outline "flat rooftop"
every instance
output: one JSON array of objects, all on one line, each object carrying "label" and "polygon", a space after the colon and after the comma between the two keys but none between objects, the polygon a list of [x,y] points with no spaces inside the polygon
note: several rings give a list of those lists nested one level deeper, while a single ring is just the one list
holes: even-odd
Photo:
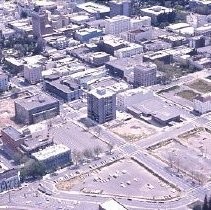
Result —
[{"label": "flat rooftop", "polygon": [[169,13],[173,11],[173,9],[165,7],[159,6],[151,6],[153,7],[141,9],[141,11],[148,13],[155,14],[153,15],[158,15],[164,13]]},{"label": "flat rooftop", "polygon": [[97,88],[92,90],[88,93],[94,96],[99,99],[103,98],[112,97],[115,93],[109,89],[107,88]]},{"label": "flat rooftop", "polygon": [[136,112],[140,114],[143,113],[151,115],[165,121],[172,118],[179,116],[180,114],[178,110],[166,103],[157,97],[154,96],[154,97],[145,100],[140,103],[134,104],[133,106],[129,107],[129,109],[136,110]]},{"label": "flat rooftop", "polygon": [[119,15],[115,16],[113,18],[107,19],[104,21],[112,23],[113,22],[118,22],[123,20],[127,20],[129,22],[131,18],[123,15]]},{"label": "flat rooftop", "polygon": [[110,200],[109,200],[100,205],[103,209],[108,210],[128,210],[126,208],[119,203],[113,199],[112,199]]},{"label": "flat rooftop", "polygon": [[39,161],[42,161],[52,157],[54,157],[60,154],[65,153],[70,151],[70,149],[66,146],[62,144],[60,144],[56,145],[50,146],[38,152],[33,153],[32,156]]},{"label": "flat rooftop", "polygon": [[99,13],[106,13],[110,12],[110,8],[106,6],[92,2],[88,2],[81,4],[77,5],[78,8],[83,10],[87,12],[92,14]]},{"label": "flat rooftop", "polygon": [[16,141],[17,140],[19,140],[21,136],[21,133],[13,127],[11,126],[9,126],[2,129],[3,133],[4,132]]},{"label": "flat rooftop", "polygon": [[49,104],[56,103],[59,101],[57,100],[52,97],[48,95],[43,93],[43,94],[36,95],[31,97],[24,98],[16,100],[15,103],[20,105],[27,110],[31,110],[36,108],[38,107],[42,107]]},{"label": "flat rooftop", "polygon": [[17,174],[18,176],[18,171],[15,169],[9,169],[11,170],[7,170],[1,173],[0,174],[0,180],[6,179],[12,177],[16,176]]}]

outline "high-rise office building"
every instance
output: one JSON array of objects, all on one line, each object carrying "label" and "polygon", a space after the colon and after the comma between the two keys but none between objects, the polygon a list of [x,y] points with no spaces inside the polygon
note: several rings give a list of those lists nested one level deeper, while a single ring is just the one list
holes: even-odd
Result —
[{"label": "high-rise office building", "polygon": [[87,108],[88,106],[88,117],[93,120],[101,124],[107,122],[116,118],[116,94],[112,91],[108,89],[98,88],[99,89],[95,89],[89,92],[88,95],[87,99],[88,103]]},{"label": "high-rise office building", "polygon": [[109,2],[110,12],[110,17],[115,17],[113,16],[119,15],[130,16],[131,12],[131,1],[129,0],[114,0]]},{"label": "high-rise office building", "polygon": [[42,35],[46,34],[47,30],[47,27],[46,27],[49,21],[48,20],[48,14],[46,12],[42,11],[37,11],[39,12],[33,12],[32,15],[32,23],[33,31],[33,35],[37,37],[42,37]]}]

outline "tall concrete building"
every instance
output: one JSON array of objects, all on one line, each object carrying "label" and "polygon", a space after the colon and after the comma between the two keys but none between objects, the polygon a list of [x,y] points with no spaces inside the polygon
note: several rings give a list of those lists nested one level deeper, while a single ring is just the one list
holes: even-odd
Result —
[{"label": "tall concrete building", "polygon": [[43,11],[38,11],[40,12],[33,12],[32,15],[32,21],[33,35],[37,37],[42,37],[42,35],[46,34],[48,31],[49,26],[48,15],[47,13]]},{"label": "tall concrete building", "polygon": [[6,91],[8,89],[8,85],[9,81],[8,80],[8,76],[5,74],[0,72],[0,93],[2,91]]},{"label": "tall concrete building", "polygon": [[116,16],[110,19],[106,19],[105,22],[105,33],[108,34],[117,35],[122,32],[127,31],[130,29],[130,17],[125,16],[121,15],[117,15],[119,16]]},{"label": "tall concrete building", "polygon": [[157,66],[153,63],[148,62],[144,63],[140,64],[142,65],[137,65],[134,69],[134,86],[138,87],[139,86],[150,86],[155,84],[156,82],[156,78]]},{"label": "tall concrete building", "polygon": [[88,104],[88,117],[93,120],[101,124],[107,122],[116,118],[116,94],[112,91],[108,89],[98,88],[93,90],[88,93],[88,100],[87,98]]},{"label": "tall concrete building", "polygon": [[113,17],[119,15],[130,16],[131,12],[131,1],[129,0],[114,0],[109,2],[110,12],[110,17]]}]

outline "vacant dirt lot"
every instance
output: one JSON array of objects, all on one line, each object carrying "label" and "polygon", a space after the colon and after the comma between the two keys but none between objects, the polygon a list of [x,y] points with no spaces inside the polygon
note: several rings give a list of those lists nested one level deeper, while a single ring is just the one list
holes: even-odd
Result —
[{"label": "vacant dirt lot", "polygon": [[189,84],[187,86],[193,89],[202,93],[207,93],[211,92],[211,83],[210,83],[206,81],[201,79],[198,79]]},{"label": "vacant dirt lot", "polygon": [[184,90],[182,91],[177,93],[176,95],[185,99],[190,100],[188,101],[193,101],[193,100],[196,96],[201,95],[197,93],[192,90]]}]

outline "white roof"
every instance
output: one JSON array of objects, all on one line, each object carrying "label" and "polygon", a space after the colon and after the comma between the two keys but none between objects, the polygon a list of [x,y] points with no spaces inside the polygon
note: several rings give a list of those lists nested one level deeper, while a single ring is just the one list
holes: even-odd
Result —
[{"label": "white roof", "polygon": [[101,205],[102,208],[106,210],[127,210],[127,209],[116,201],[112,199],[110,200],[109,200],[105,202],[102,204]]},{"label": "white roof", "polygon": [[112,97],[115,93],[111,90],[107,88],[97,88],[92,90],[88,93],[94,96],[99,99],[102,98]]},{"label": "white roof", "polygon": [[141,11],[148,13],[155,14],[153,15],[158,15],[163,13],[166,12],[164,13],[169,13],[173,11],[173,9],[165,7],[159,6],[151,6],[153,7],[141,9]]},{"label": "white roof", "polygon": [[190,0],[194,2],[199,2],[203,4],[211,4],[211,1],[209,0]]},{"label": "white roof", "polygon": [[106,13],[110,12],[110,8],[106,6],[99,4],[97,4],[93,2],[88,2],[81,4],[77,5],[77,7],[89,13]]},{"label": "white roof", "polygon": [[172,24],[168,26],[167,25],[167,29],[172,30],[177,30],[183,28],[191,26],[187,23],[178,23],[176,24]]},{"label": "white roof", "polygon": [[70,150],[67,146],[60,144],[58,145],[56,145],[50,146],[40,151],[33,153],[32,156],[39,161],[42,161],[52,157],[54,157],[60,154],[67,152],[71,151]]},{"label": "white roof", "polygon": [[76,15],[78,16],[74,16],[69,19],[72,21],[73,21],[77,22],[89,20],[91,18],[87,15]]},{"label": "white roof", "polygon": [[130,21],[131,18],[123,15],[116,15],[118,16],[114,16],[114,17],[110,19],[106,19],[105,21],[108,22],[116,22],[124,20]]},{"label": "white roof", "polygon": [[210,25],[205,25],[197,28],[196,31],[199,32],[203,32],[208,30],[209,32],[211,29],[211,25],[209,24]]}]

